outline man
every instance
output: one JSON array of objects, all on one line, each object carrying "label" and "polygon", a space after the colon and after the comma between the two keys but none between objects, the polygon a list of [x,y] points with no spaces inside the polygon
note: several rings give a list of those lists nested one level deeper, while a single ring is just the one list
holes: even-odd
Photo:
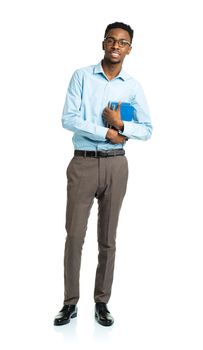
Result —
[{"label": "man", "polygon": [[[120,209],[126,191],[128,176],[128,163],[124,149],[127,139],[147,140],[151,137],[152,128],[147,105],[142,88],[136,80],[123,71],[122,65],[126,55],[130,54],[133,35],[133,31],[130,26],[120,22],[116,22],[107,26],[103,43],[104,59],[98,64],[77,70],[73,75],[69,84],[62,119],[63,127],[74,132],[73,138],[74,156],[67,167],[67,177],[68,181],[67,192],[66,227],[67,234],[64,257],[64,304],[54,321],[54,325],[63,325],[70,322],[70,319],[77,316],[77,305],[79,298],[79,278],[81,259],[81,254],[87,227],[87,222],[95,196],[98,201],[98,225],[97,230],[99,251],[94,293],[95,309],[95,317],[98,323],[104,326],[111,326],[114,321],[107,307],[111,295],[114,267],[116,243],[116,233]],[[123,121],[121,117],[121,102],[129,102],[136,110],[136,120]],[[109,101],[118,101],[118,108],[114,111],[108,107]]]}]

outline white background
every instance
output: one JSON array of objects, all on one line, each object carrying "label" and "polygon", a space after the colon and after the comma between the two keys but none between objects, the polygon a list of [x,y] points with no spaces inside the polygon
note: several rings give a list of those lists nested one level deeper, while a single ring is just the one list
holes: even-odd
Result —
[{"label": "white background", "polygon": [[[0,195],[1,206],[0,301],[1,341],[4,349],[66,349],[97,348],[116,349],[118,345],[139,350],[203,349],[202,328],[203,324],[202,245],[202,198],[203,194],[202,181],[202,125],[203,112],[202,103],[202,30],[201,1],[162,0],[118,1],[19,0],[5,0],[0,5],[1,64],[0,81],[1,86],[0,135],[1,166]],[[154,127],[153,138],[146,142],[129,140],[126,146],[126,152],[129,164],[129,175],[128,190],[121,210],[118,232],[116,268],[112,294],[109,307],[115,319],[114,327],[106,328],[95,323],[93,297],[94,281],[97,258],[96,226],[97,208],[96,201],[91,212],[83,253],[81,275],[81,294],[78,317],[64,327],[53,327],[53,319],[63,304],[63,253],[65,240],[66,168],[73,154],[72,133],[61,128],[61,116],[68,82],[74,70],[83,66],[99,63],[103,56],[101,45],[106,25],[115,21],[122,21],[131,25],[135,32],[132,52],[126,59],[124,66],[126,71],[134,76],[142,85],[148,101]]]}]

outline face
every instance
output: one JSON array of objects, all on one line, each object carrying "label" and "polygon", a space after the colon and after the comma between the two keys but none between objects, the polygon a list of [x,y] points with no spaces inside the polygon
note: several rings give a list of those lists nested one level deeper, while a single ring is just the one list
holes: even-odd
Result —
[{"label": "face", "polygon": [[128,32],[127,31],[120,28],[114,28],[116,29],[112,29],[107,33],[106,37],[107,39],[103,41],[103,50],[105,51],[104,58],[104,59],[112,64],[115,64],[122,63],[125,57],[125,56],[129,54],[131,50],[131,46],[129,45],[131,42],[130,36]]}]

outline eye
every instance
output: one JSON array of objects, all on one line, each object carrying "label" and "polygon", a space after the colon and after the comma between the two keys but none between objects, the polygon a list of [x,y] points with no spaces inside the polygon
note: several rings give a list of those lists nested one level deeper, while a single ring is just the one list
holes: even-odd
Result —
[{"label": "eye", "polygon": [[126,45],[130,45],[130,43],[126,40],[123,39],[122,41],[122,38],[119,42],[119,44],[121,47],[125,47]]},{"label": "eye", "polygon": [[126,45],[126,41],[124,40],[120,40],[119,43],[120,46],[123,47]]},{"label": "eye", "polygon": [[106,40],[107,44],[113,44],[114,43],[114,39],[112,38],[107,38]]}]

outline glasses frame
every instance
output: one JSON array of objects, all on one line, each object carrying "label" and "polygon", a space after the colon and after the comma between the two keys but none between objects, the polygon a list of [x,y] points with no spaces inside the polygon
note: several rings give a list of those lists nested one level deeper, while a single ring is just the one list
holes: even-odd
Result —
[{"label": "glasses frame", "polygon": [[[105,41],[107,45],[113,45],[117,42],[119,47],[124,48],[127,46],[125,45],[129,45],[129,47],[131,47],[131,43],[125,39],[118,39],[118,40],[110,36],[108,38],[108,36],[104,38],[104,43]],[[113,41],[113,43],[111,44],[107,43],[107,39],[112,39]],[[120,42],[122,42],[120,41],[124,42],[124,46],[118,43]]]}]

